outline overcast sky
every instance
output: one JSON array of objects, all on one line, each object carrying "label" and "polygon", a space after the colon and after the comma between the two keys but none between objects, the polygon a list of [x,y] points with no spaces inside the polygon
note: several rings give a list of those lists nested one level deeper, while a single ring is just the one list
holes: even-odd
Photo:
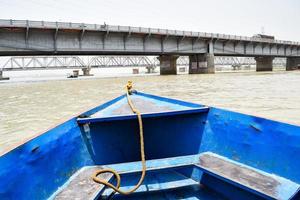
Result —
[{"label": "overcast sky", "polygon": [[126,25],[159,28],[165,28],[181,30],[234,34],[238,35],[251,36],[257,33],[261,33],[263,26],[265,34],[273,35],[278,39],[287,40],[300,41],[300,0],[105,0],[84,0],[80,1],[72,0],[0,0],[0,18],[5,19],[20,19],[58,21],[94,23],[103,23],[115,25]]}]

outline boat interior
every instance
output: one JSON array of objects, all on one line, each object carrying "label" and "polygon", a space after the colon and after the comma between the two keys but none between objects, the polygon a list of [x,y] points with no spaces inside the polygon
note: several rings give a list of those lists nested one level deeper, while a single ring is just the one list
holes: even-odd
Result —
[{"label": "boat interior", "polygon": [[[31,180],[31,186],[25,185],[26,191],[32,190],[33,194],[27,194],[20,186],[21,182],[11,186],[5,186],[2,192],[18,189],[19,196],[24,197],[35,194],[38,198],[61,199],[191,199],[200,200],[231,199],[235,200],[276,199],[282,200],[295,199],[300,199],[299,191],[300,185],[300,160],[294,156],[300,155],[300,136],[299,127],[270,120],[211,107],[156,96],[138,92],[131,95],[132,102],[142,114],[146,163],[147,169],[145,179],[142,184],[133,194],[123,195],[116,193],[111,189],[93,181],[91,177],[94,172],[99,169],[113,169],[119,172],[121,176],[121,185],[120,189],[126,191],[136,185],[140,178],[142,169],[140,148],[139,127],[136,115],[131,111],[125,95],[119,97],[70,120],[21,146],[17,151],[24,154],[22,162],[28,163],[20,173],[17,169],[16,176],[21,175],[27,182],[32,174],[39,174],[37,179]],[[115,185],[117,180],[112,174],[104,173],[101,178]],[[15,159],[14,150],[0,159],[0,164],[3,159]],[[30,166],[32,171],[25,172]]]}]

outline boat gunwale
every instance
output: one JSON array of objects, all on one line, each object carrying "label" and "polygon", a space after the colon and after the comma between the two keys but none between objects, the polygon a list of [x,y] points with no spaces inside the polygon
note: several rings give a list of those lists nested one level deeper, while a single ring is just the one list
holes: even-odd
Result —
[{"label": "boat gunwale", "polygon": [[[208,107],[201,107],[199,108],[186,109],[177,111],[158,112],[154,112],[142,114],[142,117],[145,118],[150,118],[166,116],[172,116],[185,114],[202,113],[210,111]],[[127,119],[135,119],[138,117],[134,114],[130,114],[132,115],[125,115],[106,117],[95,117],[81,118],[77,119],[77,122],[80,124],[90,123],[94,123],[106,121],[129,120]]]}]

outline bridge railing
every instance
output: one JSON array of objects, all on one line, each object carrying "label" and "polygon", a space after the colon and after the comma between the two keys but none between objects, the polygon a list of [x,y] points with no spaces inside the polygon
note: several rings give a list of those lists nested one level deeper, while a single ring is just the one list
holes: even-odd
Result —
[{"label": "bridge railing", "polygon": [[132,32],[150,34],[174,35],[179,36],[197,37],[210,38],[222,39],[227,40],[250,41],[255,42],[263,42],[283,44],[290,45],[300,45],[300,43],[296,42],[281,40],[272,40],[264,38],[249,37],[243,36],[232,35],[215,33],[197,32],[190,31],[172,30],[167,29],[151,28],[140,27],[122,26],[110,25],[102,24],[104,25],[94,24],[77,23],[65,22],[60,22],[38,21],[20,20],[4,19],[0,19],[0,27],[18,27],[22,28],[26,27],[31,28],[68,29],[78,29],[83,30],[81,29],[96,31],[121,32],[127,32],[131,33]]}]

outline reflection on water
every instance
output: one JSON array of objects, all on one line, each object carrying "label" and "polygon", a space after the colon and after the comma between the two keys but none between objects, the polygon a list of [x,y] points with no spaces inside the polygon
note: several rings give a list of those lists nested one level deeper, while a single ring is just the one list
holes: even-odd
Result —
[{"label": "reflection on water", "polygon": [[[136,89],[145,92],[188,101],[226,108],[232,110],[288,122],[295,124],[300,124],[300,71],[295,72],[280,72],[258,73],[254,72],[242,73],[219,73],[211,75],[188,75],[166,76],[148,76],[130,77],[134,82]],[[90,107],[95,106],[119,95],[125,92],[124,86],[129,78],[123,77],[119,78],[109,78],[78,80],[62,80],[38,82],[5,83],[0,85],[0,152],[6,148],[25,139],[32,137],[35,134],[44,130],[65,119]]]}]

